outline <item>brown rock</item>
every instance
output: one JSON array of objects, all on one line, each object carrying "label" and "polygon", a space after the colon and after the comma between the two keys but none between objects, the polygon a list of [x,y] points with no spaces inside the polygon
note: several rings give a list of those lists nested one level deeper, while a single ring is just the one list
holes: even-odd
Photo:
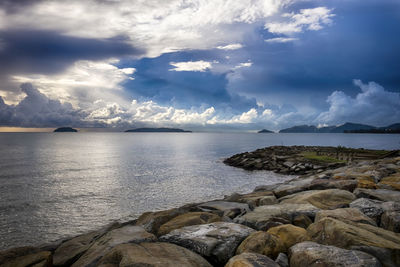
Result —
[{"label": "brown rock", "polygon": [[301,242],[311,240],[308,236],[307,231],[303,228],[295,226],[290,224],[289,224],[278,226],[268,229],[267,233],[277,236],[281,242],[282,242],[285,247],[285,252],[293,245]]},{"label": "brown rock", "polygon": [[53,262],[54,266],[69,266],[75,262],[90,246],[93,241],[102,234],[98,232],[90,232],[90,233],[78,236],[67,241],[61,244],[55,251],[53,257]]},{"label": "brown rock", "polygon": [[206,212],[189,212],[184,214],[183,214],[176,217],[164,224],[159,228],[158,233],[159,236],[167,234],[173,230],[186,226],[204,224],[220,221],[221,221],[221,217],[215,214],[210,213]]},{"label": "brown rock", "polygon": [[165,243],[142,243],[138,244],[122,244],[115,247],[103,257],[99,263],[98,267],[120,267],[137,266],[172,267],[178,266],[187,267],[211,267],[211,265],[203,258],[197,254],[187,249],[173,244]]},{"label": "brown rock", "polygon": [[290,204],[288,203],[297,204],[304,204],[308,203],[318,208],[325,209],[330,209],[339,208],[347,205],[352,202],[355,198],[354,194],[350,192],[344,190],[334,189],[330,189],[326,190],[313,190],[301,192],[281,198],[279,200],[281,204]]},{"label": "brown rock", "polygon": [[340,221],[351,223],[351,222],[360,223],[371,224],[369,225],[377,226],[375,221],[369,217],[365,215],[360,211],[358,209],[352,208],[341,208],[343,209],[328,210],[324,210],[320,211],[316,214],[315,221],[316,222],[320,221],[322,219],[327,217],[339,220]]},{"label": "brown rock", "polygon": [[330,245],[348,249],[354,246],[361,246],[376,247],[388,249],[389,250],[395,264],[400,265],[400,238],[396,233],[367,224],[359,223],[346,223],[332,218],[326,217],[310,225],[307,231],[310,237],[315,241],[321,244]]},{"label": "brown rock", "polygon": [[379,182],[378,186],[382,186],[383,185],[388,186],[393,190],[395,190],[400,191],[400,174],[399,172],[392,175],[381,179],[380,184]]},{"label": "brown rock", "polygon": [[336,267],[338,266],[345,267],[349,266],[354,267],[381,267],[380,262],[375,257],[363,252],[344,249],[333,246],[329,246],[318,244],[314,242],[304,242],[295,245],[289,249],[290,267]]},{"label": "brown rock", "polygon": [[134,226],[128,225],[110,231],[105,234],[100,238],[95,241],[90,247],[72,266],[75,267],[85,267],[92,266],[96,265],[100,258],[110,251],[111,249],[120,244],[131,243],[139,243],[143,242],[156,241],[156,237],[152,234],[147,232],[140,226]]},{"label": "brown rock", "polygon": [[314,222],[307,216],[302,214],[297,216],[293,219],[293,225],[307,229],[308,226]]},{"label": "brown rock", "polygon": [[337,189],[346,190],[352,192],[357,186],[357,181],[351,180],[345,180],[325,179],[316,179],[311,182],[311,183],[308,188],[308,190],[320,190],[333,189]]},{"label": "brown rock", "polygon": [[277,257],[279,253],[284,252],[286,248],[282,241],[278,237],[263,231],[259,231],[253,233],[246,238],[239,246],[236,251],[236,254],[240,254],[245,252],[262,254],[267,256],[273,258],[273,259]]},{"label": "brown rock", "polygon": [[51,267],[52,259],[51,252],[47,251],[42,251],[34,253],[23,255],[20,256],[12,259],[10,259],[4,262],[0,265],[2,267]]},{"label": "brown rock", "polygon": [[367,189],[357,188],[357,189],[353,191],[357,198],[367,198],[379,200],[384,201],[395,201],[400,202],[400,191],[389,190],[383,189],[377,189],[375,190],[371,189]]},{"label": "brown rock", "polygon": [[255,253],[244,253],[235,256],[229,260],[225,267],[280,267],[280,265],[275,262],[267,256]]},{"label": "brown rock", "polygon": [[141,226],[142,227],[148,232],[155,234],[157,234],[159,227],[165,223],[178,216],[186,212],[186,210],[182,209],[172,209],[168,210],[155,212],[147,212],[141,215],[138,219],[136,223],[137,226]]}]

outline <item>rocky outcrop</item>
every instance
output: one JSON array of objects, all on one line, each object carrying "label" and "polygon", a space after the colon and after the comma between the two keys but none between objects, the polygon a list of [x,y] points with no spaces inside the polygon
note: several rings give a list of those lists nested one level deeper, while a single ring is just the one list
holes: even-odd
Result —
[{"label": "rocky outcrop", "polygon": [[210,264],[203,258],[197,254],[185,248],[169,243],[157,243],[122,244],[115,247],[102,258],[98,265],[100,267],[138,266],[151,266],[158,267],[171,266],[194,267],[209,267],[213,266]]},{"label": "rocky outcrop", "polygon": [[334,246],[329,246],[323,245],[313,242],[304,242],[295,245],[289,249],[290,267],[301,267],[336,266],[341,266],[362,267],[366,266],[371,267],[381,267],[380,261],[374,257],[364,252],[353,250],[342,249]]},{"label": "rocky outcrop", "polygon": [[191,250],[205,257],[210,263],[219,265],[224,264],[233,256],[237,248],[242,241],[254,231],[254,230],[246,226],[233,223],[221,222],[217,222],[215,223],[184,227],[173,231],[166,235],[160,237],[160,240],[166,242],[173,243]]},{"label": "rocky outcrop", "polygon": [[244,253],[235,256],[229,260],[225,267],[275,267],[279,267],[281,266],[268,257],[260,254],[254,253]]}]

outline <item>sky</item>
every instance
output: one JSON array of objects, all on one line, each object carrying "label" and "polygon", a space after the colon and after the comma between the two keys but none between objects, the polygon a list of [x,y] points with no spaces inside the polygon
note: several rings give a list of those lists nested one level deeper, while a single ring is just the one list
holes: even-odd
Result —
[{"label": "sky", "polygon": [[0,5],[0,127],[25,128],[47,128],[65,126],[81,128],[103,128],[116,130],[143,127],[175,127],[198,131],[249,131],[263,129],[276,130],[303,124],[322,126],[352,122],[383,126],[400,122],[400,1],[396,0],[148,0],[79,0],[61,1],[39,0],[1,0]]}]

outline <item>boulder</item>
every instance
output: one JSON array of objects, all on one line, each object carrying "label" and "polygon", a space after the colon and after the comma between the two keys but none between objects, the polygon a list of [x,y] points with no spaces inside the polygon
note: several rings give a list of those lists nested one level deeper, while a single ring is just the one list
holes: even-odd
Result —
[{"label": "boulder", "polygon": [[61,244],[55,251],[53,257],[53,266],[69,266],[73,263],[84,253],[85,253],[95,239],[102,235],[104,233],[94,232],[89,232],[91,233],[84,234],[71,239]]},{"label": "boulder", "polygon": [[311,240],[308,236],[307,231],[303,228],[295,226],[290,224],[289,224],[278,226],[268,229],[267,233],[277,236],[284,246],[285,250],[280,252],[285,252],[293,245],[301,242]]},{"label": "boulder", "polygon": [[293,225],[307,229],[308,226],[314,222],[307,216],[303,214],[301,214],[297,216],[293,219]]},{"label": "boulder", "polygon": [[395,260],[395,263],[400,265],[400,238],[396,233],[367,224],[359,223],[346,223],[329,217],[325,217],[309,226],[307,231],[311,239],[321,244],[330,245],[348,249],[354,246],[371,246],[389,249]]},{"label": "boulder", "polygon": [[257,191],[259,192],[254,192],[247,194],[242,195],[238,194],[231,195],[230,197],[225,199],[225,200],[230,201],[244,203],[248,204],[250,208],[253,208],[257,206],[264,205],[276,204],[277,200],[272,191]]},{"label": "boulder", "polygon": [[316,178],[314,177],[311,177],[307,178],[295,179],[280,185],[276,188],[273,191],[276,197],[280,198],[289,195],[306,190],[307,190],[312,181]]},{"label": "boulder", "polygon": [[399,172],[390,176],[382,178],[379,184],[378,183],[378,187],[384,185],[384,186],[388,186],[393,190],[400,190],[400,172]]},{"label": "boulder", "polygon": [[357,186],[357,181],[351,180],[345,180],[325,179],[314,179],[310,184],[308,188],[310,190],[320,190],[333,189],[337,189],[346,190],[352,192]]},{"label": "boulder", "polygon": [[294,217],[301,215],[305,215],[314,219],[316,212],[320,210],[314,206],[310,204],[280,204],[282,203],[274,205],[260,206],[242,216],[235,218],[234,222],[240,223],[251,227],[258,230],[267,230],[271,227],[279,225],[291,223]]},{"label": "boulder", "polygon": [[204,224],[220,221],[221,221],[221,217],[215,214],[206,212],[189,212],[184,214],[183,214],[176,217],[161,226],[158,231],[158,236],[164,235],[167,234],[173,230],[181,228],[186,226]]},{"label": "boulder", "polygon": [[353,208],[341,208],[343,209],[328,210],[324,210],[320,211],[316,214],[315,221],[316,222],[320,221],[322,219],[327,217],[335,219],[340,221],[347,222],[352,222],[369,224],[375,226],[377,226],[376,222],[372,219],[363,214],[362,212],[357,209]]},{"label": "boulder", "polygon": [[263,231],[257,231],[248,236],[240,245],[236,250],[236,254],[239,254],[247,252],[261,254],[273,258],[273,259],[277,257],[279,253],[284,252],[286,249],[285,245],[281,241],[278,237]]},{"label": "boulder", "polygon": [[289,261],[287,255],[283,253],[280,253],[276,259],[275,262],[281,267],[289,267]]},{"label": "boulder", "polygon": [[117,245],[127,243],[139,243],[143,242],[156,241],[156,237],[152,234],[145,231],[143,227],[127,225],[120,228],[115,229],[108,232],[94,242],[90,247],[72,266],[75,267],[80,267],[93,266],[97,264],[101,257]]},{"label": "boulder", "polygon": [[308,203],[318,208],[325,209],[333,209],[342,207],[347,205],[352,202],[355,198],[354,194],[350,192],[344,190],[334,189],[329,189],[327,190],[313,190],[301,192],[281,198],[279,199],[280,203],[304,204]]},{"label": "boulder", "polygon": [[396,253],[392,254],[392,251],[389,249],[371,246],[353,246],[349,248],[352,250],[356,250],[364,252],[369,254],[373,256],[379,260],[383,267],[398,267],[398,265],[394,262],[399,262],[398,258],[396,261]]},{"label": "boulder", "polygon": [[211,202],[202,203],[196,207],[202,211],[215,213],[222,217],[222,216],[226,216],[230,218],[232,218],[250,211],[249,205],[245,203],[232,202],[224,201],[209,201]]},{"label": "boulder", "polygon": [[98,265],[99,267],[140,266],[147,266],[162,267],[166,266],[201,267],[211,267],[211,265],[203,258],[199,255],[187,249],[173,244],[155,242],[157,243],[146,243],[134,244],[122,244],[115,247],[104,256],[100,261]]},{"label": "boulder", "polygon": [[0,252],[0,267],[28,267],[32,266],[37,267],[51,267],[52,260],[51,251],[39,251],[32,247],[23,247],[19,248],[15,248]]},{"label": "boulder", "polygon": [[381,216],[383,212],[383,208],[381,206],[382,202],[377,200],[373,200],[366,198],[359,198],[349,204],[350,208],[355,208],[359,210],[367,216],[374,220],[377,224],[379,223]]},{"label": "boulder", "polygon": [[166,242],[174,243],[189,249],[203,256],[213,264],[219,265],[224,264],[233,256],[237,248],[242,241],[254,231],[254,230],[246,226],[233,223],[223,222],[217,222],[215,223],[205,224],[201,225],[189,226],[174,230],[168,234],[160,237],[160,240]]},{"label": "boulder", "polygon": [[381,217],[380,223],[380,227],[398,233],[400,233],[400,205],[399,203],[391,202],[386,202],[382,204],[382,207],[384,211]]},{"label": "boulder", "polygon": [[187,210],[174,208],[169,210],[154,212],[147,212],[142,214],[137,220],[136,225],[139,226],[143,227],[146,231],[155,234],[157,234],[159,227],[165,223],[169,221],[175,217],[184,213],[188,211]]},{"label": "boulder", "polygon": [[381,267],[380,262],[374,257],[364,252],[344,249],[333,246],[329,246],[307,241],[307,242],[300,243],[295,245],[289,249],[290,267],[317,267],[321,266],[332,267],[340,266],[363,267],[367,266],[370,267]]},{"label": "boulder", "polygon": [[255,253],[244,253],[235,256],[229,260],[225,267],[280,267],[278,264],[268,257],[266,256]]},{"label": "boulder", "polygon": [[364,177],[360,177],[356,179],[357,183],[357,188],[374,189],[378,188],[377,187],[376,182],[375,184],[375,179],[371,176],[368,176]]},{"label": "boulder", "polygon": [[395,201],[400,202],[400,191],[389,190],[385,189],[375,189],[377,190],[369,189],[357,188],[353,193],[355,194],[357,198],[366,198],[384,201]]}]

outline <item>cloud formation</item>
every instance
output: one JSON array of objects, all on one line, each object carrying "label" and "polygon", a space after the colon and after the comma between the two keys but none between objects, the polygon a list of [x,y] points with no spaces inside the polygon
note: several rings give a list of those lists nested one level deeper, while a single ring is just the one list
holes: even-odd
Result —
[{"label": "cloud formation", "polygon": [[394,123],[399,122],[400,114],[400,93],[387,91],[380,85],[374,82],[370,82],[366,85],[359,80],[354,80],[354,84],[362,90],[354,97],[347,95],[342,91],[335,91],[326,99],[330,106],[329,110],[320,114],[317,119],[318,122],[329,124],[337,124],[345,121],[360,122],[380,126],[385,126],[390,123]]},{"label": "cloud formation", "polygon": [[335,16],[332,12],[332,10],[325,7],[315,7],[317,8],[305,9],[301,9],[299,13],[286,13],[282,15],[285,21],[281,22],[273,22],[265,24],[265,28],[270,32],[276,34],[288,34],[297,33],[301,32],[305,30],[310,30],[314,31],[319,30],[323,28],[323,26],[333,23],[331,18]]}]

